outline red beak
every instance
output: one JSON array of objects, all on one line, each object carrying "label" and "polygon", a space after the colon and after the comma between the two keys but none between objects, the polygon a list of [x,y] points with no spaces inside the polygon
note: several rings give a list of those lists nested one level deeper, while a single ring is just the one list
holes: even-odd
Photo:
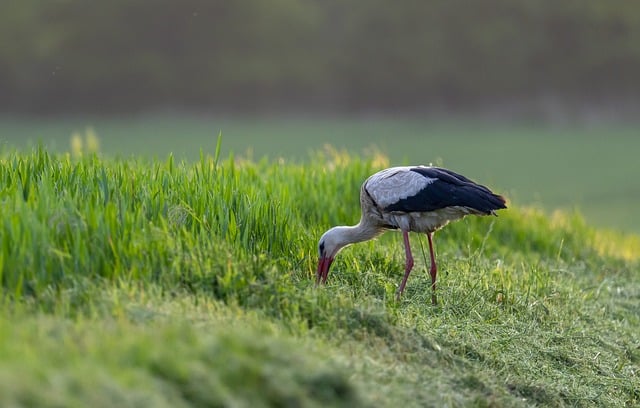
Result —
[{"label": "red beak", "polygon": [[325,257],[319,258],[316,280],[316,284],[322,283],[326,283],[330,267],[333,261],[333,258]]}]

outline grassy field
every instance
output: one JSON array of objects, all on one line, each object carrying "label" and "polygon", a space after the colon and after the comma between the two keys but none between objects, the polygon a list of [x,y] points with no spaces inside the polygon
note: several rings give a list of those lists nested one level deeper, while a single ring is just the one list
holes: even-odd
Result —
[{"label": "grassy field", "polygon": [[318,236],[331,225],[358,222],[358,187],[365,176],[390,163],[383,155],[364,158],[334,151],[310,154],[305,164],[264,160],[256,162],[225,157],[211,137],[212,151],[186,163],[170,157],[117,159],[53,154],[43,148],[0,156],[0,281],[2,285],[0,329],[0,406],[371,406],[637,406],[640,402],[640,237],[590,228],[578,214],[557,212],[552,217],[532,208],[514,205],[497,218],[467,218],[436,234],[436,248],[440,263],[439,306],[431,306],[424,238],[413,235],[414,248],[423,248],[402,300],[396,302],[393,295],[402,275],[404,261],[400,234],[389,233],[377,240],[346,248],[337,259],[326,287],[316,288],[313,283]]},{"label": "grassy field", "polygon": [[640,201],[640,185],[629,176],[638,173],[637,154],[640,150],[640,127],[636,124],[603,123],[591,124],[540,125],[525,123],[504,124],[480,121],[385,118],[232,118],[220,119],[208,117],[158,115],[129,118],[0,118],[0,149],[25,148],[41,142],[51,151],[64,152],[69,151],[70,137],[74,132],[85,133],[86,127],[92,127],[99,137],[101,153],[110,157],[139,157],[164,159],[172,152],[177,159],[198,160],[200,152],[213,153],[216,135],[221,131],[225,139],[222,154],[225,158],[231,151],[237,156],[275,159],[283,157],[289,162],[308,162],[315,151],[322,150],[326,144],[356,155],[376,150],[389,157],[392,164],[419,164],[438,163],[500,188],[518,205],[538,205],[550,212],[558,208],[572,211],[577,209],[584,214],[589,223],[600,227],[640,233],[640,217],[635,216],[636,203]]}]

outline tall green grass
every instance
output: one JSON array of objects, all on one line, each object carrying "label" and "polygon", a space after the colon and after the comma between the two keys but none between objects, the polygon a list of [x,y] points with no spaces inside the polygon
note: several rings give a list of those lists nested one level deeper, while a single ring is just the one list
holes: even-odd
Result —
[{"label": "tall green grass", "polygon": [[[220,157],[220,144],[212,156],[202,153],[198,161],[102,158],[95,154],[80,156],[50,154],[45,148],[4,154],[0,160],[0,275],[3,322],[0,337],[0,377],[6,380],[0,403],[19,405],[111,405],[115,403],[197,406],[315,406],[466,405],[621,406],[639,404],[640,325],[639,244],[638,237],[594,230],[577,214],[559,213],[550,218],[539,210],[514,207],[500,213],[499,218],[469,218],[446,227],[435,237],[440,269],[439,307],[430,307],[428,256],[419,257],[402,300],[393,299],[404,265],[401,237],[391,232],[376,241],[348,247],[338,256],[326,287],[316,288],[313,281],[319,235],[332,225],[357,223],[359,216],[359,185],[368,175],[389,163],[382,156],[356,157],[331,149],[315,154],[307,164]],[[425,238],[411,237],[417,253],[424,252]],[[48,404],[48,394],[59,398]]]},{"label": "tall green grass", "polygon": [[523,205],[539,205],[550,213],[557,208],[573,211],[578,206],[591,224],[636,233],[640,232],[640,218],[636,217],[634,204],[640,199],[640,190],[623,175],[637,173],[636,152],[640,151],[639,123],[573,122],[550,124],[523,121],[515,122],[492,121],[468,118],[436,118],[385,116],[305,117],[225,117],[202,115],[149,115],[114,117],[24,117],[0,116],[0,151],[17,148],[26,149],[42,141],[50,152],[65,153],[68,149],[70,135],[74,149],[99,150],[110,157],[158,159],[163,160],[171,151],[178,160],[198,161],[200,148],[213,151],[211,135],[221,131],[226,136],[222,151],[225,158],[231,151],[250,158],[269,157],[272,161],[282,157],[308,163],[311,152],[322,149],[326,143],[357,155],[377,148],[383,150],[393,164],[441,164],[502,188],[514,202]]}]

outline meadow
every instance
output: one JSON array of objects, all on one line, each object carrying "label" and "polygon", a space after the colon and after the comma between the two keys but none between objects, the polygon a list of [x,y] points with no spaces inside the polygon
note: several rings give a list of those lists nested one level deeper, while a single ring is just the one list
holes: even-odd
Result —
[{"label": "meadow", "polygon": [[307,163],[315,153],[328,145],[355,155],[370,154],[376,150],[387,156],[392,164],[441,164],[502,189],[515,204],[540,207],[550,213],[556,209],[581,212],[590,225],[640,234],[640,217],[635,216],[636,206],[640,199],[640,184],[634,183],[632,175],[638,173],[637,154],[640,150],[640,127],[637,123],[597,122],[590,123],[566,118],[555,124],[532,122],[498,122],[486,120],[381,117],[375,116],[332,118],[310,117],[225,117],[165,114],[124,117],[0,117],[0,150],[25,149],[42,143],[49,151],[61,153],[69,151],[71,134],[77,133],[84,138],[88,130],[96,133],[100,143],[99,151],[108,157],[158,159],[163,161],[171,152],[177,160],[197,161],[202,150],[207,154],[213,154],[216,136],[220,131],[225,136],[221,156],[233,155],[255,160],[284,158],[288,163]]},{"label": "meadow", "polygon": [[[133,149],[118,158],[60,146],[61,152],[46,146],[5,151],[0,157],[0,281],[2,286],[0,330],[0,406],[115,406],[371,406],[637,406],[640,402],[640,237],[592,227],[578,212],[549,212],[514,202],[496,218],[467,218],[435,234],[440,270],[437,307],[431,306],[424,237],[412,236],[413,246],[422,249],[402,300],[393,297],[404,266],[401,237],[395,233],[345,249],[335,261],[327,287],[314,287],[318,237],[330,226],[358,222],[358,187],[365,177],[393,160],[374,150],[362,155],[331,148],[307,151],[304,160],[253,159],[228,154],[227,138],[216,140],[209,131],[207,149],[186,157],[141,155]],[[477,177],[508,197],[509,184],[486,179],[480,170]],[[470,166],[501,159],[484,156]],[[102,137],[101,150],[111,143]]]}]

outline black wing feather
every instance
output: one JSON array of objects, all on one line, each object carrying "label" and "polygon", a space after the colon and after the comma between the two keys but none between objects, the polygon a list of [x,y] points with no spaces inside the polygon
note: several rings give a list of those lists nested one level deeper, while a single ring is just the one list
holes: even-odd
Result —
[{"label": "black wing feather", "polygon": [[408,197],[388,206],[385,210],[390,211],[415,212],[426,212],[454,206],[468,207],[485,214],[492,214],[494,210],[506,208],[505,199],[501,196],[493,193],[487,187],[480,185],[465,177],[450,170],[436,167],[417,167],[410,169],[424,176],[437,179],[413,196]]}]

